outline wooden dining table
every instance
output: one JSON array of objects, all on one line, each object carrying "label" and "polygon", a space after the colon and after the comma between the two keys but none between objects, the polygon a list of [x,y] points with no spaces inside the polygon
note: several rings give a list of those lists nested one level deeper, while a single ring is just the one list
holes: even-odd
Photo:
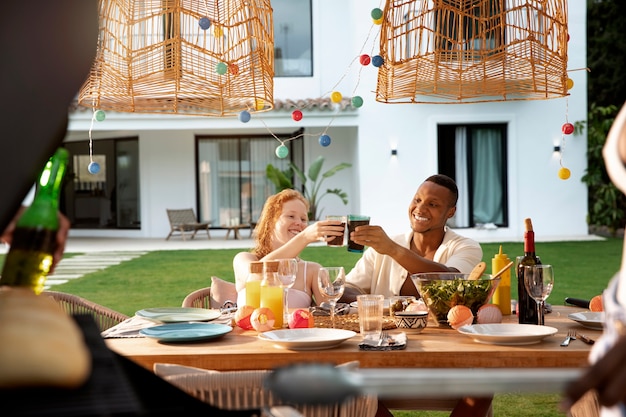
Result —
[{"label": "wooden dining table", "polygon": [[[186,343],[162,343],[150,338],[128,338],[106,339],[106,343],[110,349],[152,371],[154,363],[170,363],[222,371],[264,369],[269,370],[297,363],[323,363],[340,364],[358,360],[360,368],[396,368],[409,369],[436,368],[447,369],[486,368],[497,369],[556,368],[570,369],[587,367],[591,345],[575,339],[568,347],[559,346],[571,328],[595,340],[601,335],[601,330],[587,328],[569,318],[569,314],[586,310],[575,307],[555,305],[545,319],[545,324],[558,330],[556,334],[546,337],[538,343],[523,345],[508,345],[479,343],[453,329],[437,327],[431,320],[420,334],[407,333],[407,347],[401,350],[374,351],[358,349],[362,339],[359,334],[330,349],[310,350],[287,350],[259,338],[256,331],[246,331],[236,327],[231,332],[220,338],[202,342]],[[390,402],[390,407],[411,409],[413,402],[400,400]],[[517,323],[517,316],[504,316],[503,323]]]}]

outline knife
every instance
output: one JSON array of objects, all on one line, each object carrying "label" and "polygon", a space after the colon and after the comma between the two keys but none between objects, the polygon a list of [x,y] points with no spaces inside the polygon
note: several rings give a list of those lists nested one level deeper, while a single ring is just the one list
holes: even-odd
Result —
[{"label": "knife", "polygon": [[589,308],[589,305],[590,301],[588,300],[576,298],[568,297],[565,298],[565,303],[569,304],[583,308]]},{"label": "knife", "polygon": [[585,343],[591,345],[592,345],[596,342],[594,340],[583,334],[577,333],[576,334],[577,338],[581,340]]}]

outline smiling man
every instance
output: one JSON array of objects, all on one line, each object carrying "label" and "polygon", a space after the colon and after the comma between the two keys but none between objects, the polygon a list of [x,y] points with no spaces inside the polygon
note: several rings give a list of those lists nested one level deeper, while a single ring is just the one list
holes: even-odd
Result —
[{"label": "smiling man", "polygon": [[419,295],[410,277],[413,273],[445,271],[468,273],[482,260],[482,250],[478,242],[459,235],[446,226],[446,222],[455,214],[458,195],[458,190],[455,181],[444,175],[439,174],[428,177],[419,187],[408,208],[408,216],[411,230],[395,237],[389,237],[380,226],[372,225],[357,227],[350,237],[357,243],[368,246],[361,258],[347,276],[347,282],[357,291],[348,291],[342,302],[354,301],[357,292],[381,294],[387,297],[394,295]]}]

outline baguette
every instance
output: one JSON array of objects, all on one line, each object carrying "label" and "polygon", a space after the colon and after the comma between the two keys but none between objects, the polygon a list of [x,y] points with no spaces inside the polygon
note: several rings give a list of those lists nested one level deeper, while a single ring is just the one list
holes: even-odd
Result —
[{"label": "baguette", "polygon": [[78,326],[70,316],[51,298],[41,295],[36,295],[30,288],[2,287],[0,291],[0,388],[46,387],[74,388],[83,384],[88,378],[91,372],[91,355]]}]

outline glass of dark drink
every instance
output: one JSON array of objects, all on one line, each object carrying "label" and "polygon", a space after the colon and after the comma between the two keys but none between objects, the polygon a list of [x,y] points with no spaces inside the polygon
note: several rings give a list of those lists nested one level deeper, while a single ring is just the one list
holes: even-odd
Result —
[{"label": "glass of dark drink", "polygon": [[369,225],[370,220],[370,216],[358,215],[347,215],[348,235],[348,241],[347,250],[351,252],[362,253],[364,249],[364,246],[353,242],[350,238],[350,234],[354,231],[356,227],[364,225]]},{"label": "glass of dark drink", "polygon": [[[338,236],[334,236],[332,240],[327,241],[327,246],[336,247],[340,247],[344,245],[344,233],[342,233],[342,234]],[[346,216],[336,215],[328,215],[327,217],[326,215],[326,220],[338,221],[342,222],[341,226],[344,227],[344,231],[345,231],[346,221]]]}]

